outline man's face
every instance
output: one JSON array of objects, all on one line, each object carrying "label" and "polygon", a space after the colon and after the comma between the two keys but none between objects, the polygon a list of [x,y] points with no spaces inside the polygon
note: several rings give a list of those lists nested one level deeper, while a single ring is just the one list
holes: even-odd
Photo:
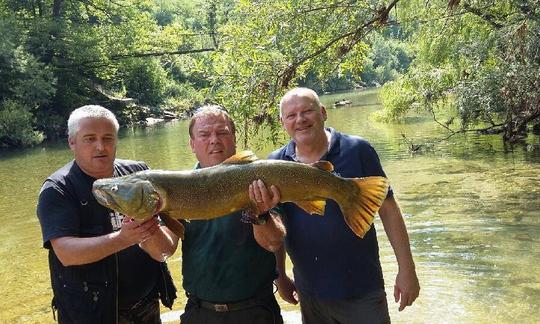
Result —
[{"label": "man's face", "polygon": [[198,118],[193,126],[192,133],[193,138],[190,138],[190,144],[192,151],[196,156],[201,167],[209,167],[219,164],[228,158],[234,155],[236,151],[235,144],[235,136],[232,131],[231,126],[228,121],[224,116],[216,115],[206,115]]},{"label": "man's face", "polygon": [[326,111],[324,107],[317,107],[316,101],[312,98],[308,96],[293,96],[283,102],[281,110],[282,114],[281,119],[281,123],[291,138],[298,144],[309,144],[324,134],[324,122],[326,119]]},{"label": "man's face", "polygon": [[77,163],[82,170],[89,175],[95,178],[111,177],[113,174],[113,166],[116,152],[117,134],[113,123],[107,119],[103,118],[83,118],[79,124],[79,128],[75,136],[68,139],[69,145],[74,154]]}]

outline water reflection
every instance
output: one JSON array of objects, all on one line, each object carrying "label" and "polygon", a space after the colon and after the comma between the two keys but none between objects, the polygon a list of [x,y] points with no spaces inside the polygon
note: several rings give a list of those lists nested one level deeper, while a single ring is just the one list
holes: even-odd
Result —
[{"label": "water reflection", "polygon": [[[525,147],[505,145],[498,135],[457,135],[418,154],[411,154],[401,134],[420,145],[435,138],[441,138],[440,129],[424,116],[410,117],[411,123],[384,124],[375,121],[369,116],[380,107],[376,105],[376,91],[328,96],[321,98],[327,106],[338,99],[352,100],[353,106],[329,110],[328,124],[341,131],[362,136],[369,140],[377,150],[404,212],[422,286],[421,296],[413,307],[399,313],[393,301],[393,285],[397,269],[392,249],[377,219],[376,224],[380,238],[382,262],[392,319],[396,323],[511,323],[517,320],[524,323],[535,323],[540,316],[540,274],[537,263],[540,257],[540,151]],[[0,238],[0,294],[5,297],[0,301],[0,323],[51,323],[49,277],[45,251],[41,248],[41,235],[35,212],[35,205],[39,187],[46,176],[71,159],[71,153],[64,142],[41,147],[2,154],[0,158],[1,181],[0,192]],[[145,160],[152,168],[173,169],[191,168],[195,161],[188,145],[187,122],[181,121],[150,128],[137,128],[122,130],[118,157]],[[169,261],[175,279],[180,286],[181,254],[177,253]],[[534,146],[540,144],[540,136],[527,138],[527,143]],[[273,149],[273,145],[264,145],[258,156],[264,156]],[[185,301],[180,298],[174,306],[175,311],[182,309]],[[282,307],[288,311],[298,308],[281,302]]]}]

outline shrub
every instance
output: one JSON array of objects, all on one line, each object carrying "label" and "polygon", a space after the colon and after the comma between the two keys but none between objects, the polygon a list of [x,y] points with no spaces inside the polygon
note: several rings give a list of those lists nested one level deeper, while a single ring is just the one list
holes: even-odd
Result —
[{"label": "shrub", "polygon": [[12,100],[7,100],[0,103],[0,146],[6,147],[27,146],[37,144],[43,141],[44,137],[42,133],[35,131],[32,127],[32,115],[24,105]]}]

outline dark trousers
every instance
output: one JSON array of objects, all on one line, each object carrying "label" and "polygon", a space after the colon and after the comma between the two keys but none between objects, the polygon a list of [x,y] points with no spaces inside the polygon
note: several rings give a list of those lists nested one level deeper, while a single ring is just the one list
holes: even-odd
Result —
[{"label": "dark trousers", "polygon": [[300,302],[303,324],[389,324],[390,320],[386,298],[386,294],[384,290],[378,290],[367,294],[363,298],[353,299],[323,300],[300,293]]},{"label": "dark trousers", "polygon": [[180,319],[180,324],[246,324],[282,324],[283,320],[281,316],[279,306],[273,294],[268,294],[265,296],[253,298],[250,306],[246,308],[224,311],[218,311],[209,307],[200,300],[193,296],[188,296],[188,301],[186,305],[185,310]]},{"label": "dark trousers", "polygon": [[159,304],[157,297],[153,298],[146,298],[140,301],[134,305],[123,309],[121,308],[119,312],[118,324],[161,324]]}]

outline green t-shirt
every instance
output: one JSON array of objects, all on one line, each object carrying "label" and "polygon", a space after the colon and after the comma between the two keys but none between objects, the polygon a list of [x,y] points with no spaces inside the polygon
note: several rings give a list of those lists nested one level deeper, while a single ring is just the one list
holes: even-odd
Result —
[{"label": "green t-shirt", "polygon": [[184,290],[203,300],[219,303],[233,302],[249,298],[265,287],[269,286],[276,277],[274,254],[262,248],[254,239],[252,225],[240,222],[241,213],[238,212],[211,220],[203,220],[187,222],[183,222],[185,229],[185,235],[182,245],[182,264],[183,284]]}]

